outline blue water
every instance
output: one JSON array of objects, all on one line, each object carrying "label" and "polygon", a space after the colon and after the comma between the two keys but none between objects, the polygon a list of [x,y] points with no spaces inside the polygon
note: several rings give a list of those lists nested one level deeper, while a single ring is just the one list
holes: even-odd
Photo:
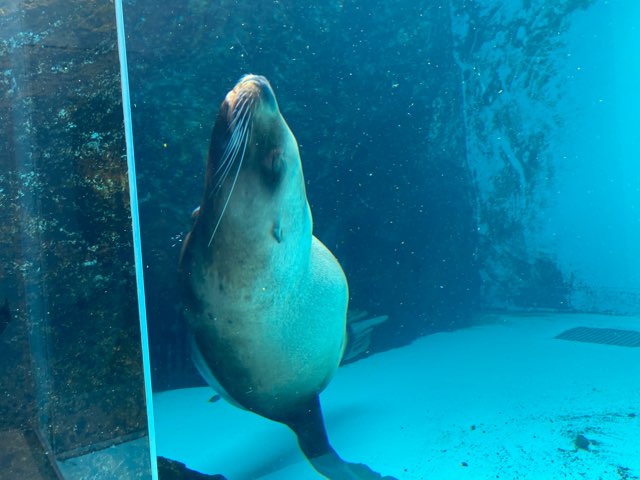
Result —
[{"label": "blue water", "polygon": [[138,0],[124,3],[133,127],[153,384],[156,392],[204,385],[191,364],[175,269],[182,241],[191,224],[190,213],[200,202],[209,136],[219,104],[241,75],[250,72],[267,76],[275,90],[280,107],[299,144],[315,234],[333,251],[345,271],[350,285],[350,308],[390,318],[375,329],[366,356],[412,345],[426,335],[472,328],[488,312],[634,315],[640,315],[640,266],[636,247],[640,242],[640,96],[639,91],[640,7],[630,0],[472,2],[460,0],[425,2],[273,2],[256,7],[255,2],[166,2],[161,9],[153,2]]},{"label": "blue water", "polygon": [[[182,359],[183,345],[165,348],[183,328],[172,320],[176,301],[171,271],[190,221],[189,213],[199,202],[210,129],[220,101],[241,75],[249,71],[269,77],[285,116],[299,143],[316,235],[334,252],[348,275],[352,307],[393,318],[373,337],[376,351],[403,345],[423,334],[470,325],[476,310],[544,310],[637,313],[640,279],[633,249],[638,239],[638,174],[637,60],[637,6],[630,1],[565,1],[551,7],[544,2],[402,2],[392,6],[382,2],[333,2],[323,7],[303,2],[276,2],[255,12],[252,3],[167,5],[161,10],[149,2],[125,2],[133,118],[138,170],[143,244],[146,253],[150,327],[156,360],[169,364],[168,354]],[[198,379],[185,360],[172,379],[169,366],[157,370],[159,388],[189,384]]]}]

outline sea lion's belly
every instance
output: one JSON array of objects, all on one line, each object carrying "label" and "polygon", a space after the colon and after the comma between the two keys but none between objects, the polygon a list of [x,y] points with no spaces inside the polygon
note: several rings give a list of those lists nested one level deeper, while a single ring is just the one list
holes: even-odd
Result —
[{"label": "sea lion's belly", "polygon": [[247,408],[268,417],[275,417],[323,390],[337,369],[343,352],[348,291],[345,277],[337,261],[321,243],[314,237],[308,265],[299,272],[299,278],[280,278],[272,271],[252,272],[253,283],[239,282],[241,289],[234,289],[227,285],[221,289],[219,277],[211,276],[199,287],[203,308],[192,326],[199,342],[206,345],[205,354],[212,371],[218,381],[235,401]]}]

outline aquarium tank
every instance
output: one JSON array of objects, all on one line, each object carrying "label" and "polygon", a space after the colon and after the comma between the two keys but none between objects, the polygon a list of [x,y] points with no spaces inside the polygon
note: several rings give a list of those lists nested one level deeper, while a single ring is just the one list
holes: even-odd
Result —
[{"label": "aquarium tank", "polygon": [[430,1],[188,0],[149,1],[4,0],[0,8],[0,479],[426,480],[555,479],[640,479],[640,161],[640,3],[630,0],[434,0]]}]

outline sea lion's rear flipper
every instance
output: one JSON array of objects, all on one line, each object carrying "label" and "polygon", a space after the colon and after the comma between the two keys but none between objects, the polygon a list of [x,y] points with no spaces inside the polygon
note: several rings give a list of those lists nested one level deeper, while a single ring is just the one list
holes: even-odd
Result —
[{"label": "sea lion's rear flipper", "polygon": [[399,480],[391,476],[384,476],[372,470],[365,464],[350,463],[343,460],[334,452],[335,458],[331,457],[321,457],[315,460],[310,460],[315,470],[331,480]]},{"label": "sea lion's rear flipper", "polygon": [[388,320],[388,316],[384,315],[373,317],[368,317],[367,311],[353,310],[349,310],[347,314],[347,344],[342,358],[341,365],[354,361],[368,352],[370,346],[373,330],[375,328]]},{"label": "sea lion's rear flipper", "polygon": [[390,476],[383,476],[363,464],[351,463],[344,461],[329,444],[318,396],[315,396],[297,415],[289,417],[285,422],[297,435],[299,446],[315,470],[330,480],[398,480]]}]

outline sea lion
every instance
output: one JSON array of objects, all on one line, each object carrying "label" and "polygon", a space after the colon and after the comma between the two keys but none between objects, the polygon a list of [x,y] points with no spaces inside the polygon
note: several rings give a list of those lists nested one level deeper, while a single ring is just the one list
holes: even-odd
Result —
[{"label": "sea lion", "polygon": [[300,448],[318,472],[333,480],[366,480],[384,478],[364,465],[346,462],[329,446],[318,395],[328,384],[340,363],[345,344],[348,291],[346,278],[336,258],[312,233],[312,218],[307,199],[297,142],[280,112],[273,90],[265,77],[246,74],[227,95],[218,112],[211,138],[206,169],[204,195],[182,249],[180,264],[188,324],[192,334],[193,356],[200,373],[223,398],[240,407],[289,426],[297,436]]}]

